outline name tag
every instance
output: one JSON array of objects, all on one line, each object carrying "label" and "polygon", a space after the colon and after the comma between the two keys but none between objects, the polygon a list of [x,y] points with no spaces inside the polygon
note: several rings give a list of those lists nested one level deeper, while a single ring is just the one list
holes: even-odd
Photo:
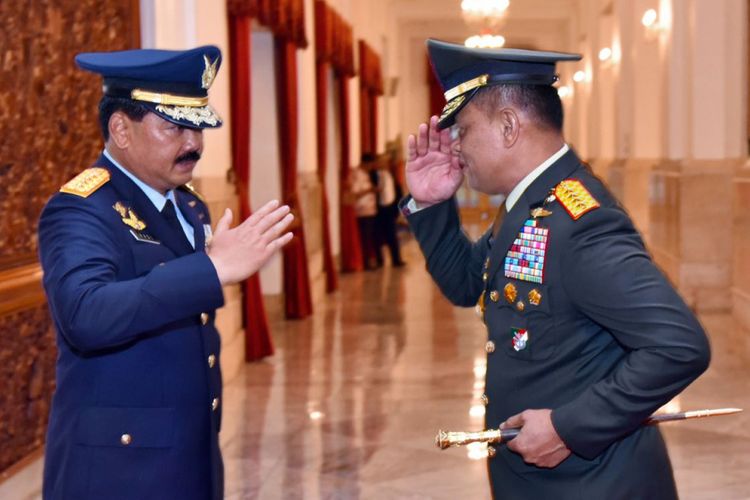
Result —
[{"label": "name tag", "polygon": [[162,243],[151,236],[145,233],[131,229],[129,232],[137,241],[147,243],[159,245]]}]

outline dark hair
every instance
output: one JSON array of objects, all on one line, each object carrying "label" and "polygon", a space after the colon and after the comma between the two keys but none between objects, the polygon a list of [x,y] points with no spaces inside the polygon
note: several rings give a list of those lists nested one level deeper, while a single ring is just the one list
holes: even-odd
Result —
[{"label": "dark hair", "polygon": [[563,110],[561,101],[556,88],[551,86],[543,85],[503,84],[481,88],[472,100],[490,116],[499,108],[510,105],[514,105],[534,117],[539,125],[557,132],[561,132],[563,125]]},{"label": "dark hair", "polygon": [[124,98],[107,96],[105,94],[99,102],[99,123],[105,143],[109,138],[109,132],[108,127],[109,121],[113,113],[117,111],[121,111],[133,121],[140,122],[149,111],[146,107],[129,99]]}]

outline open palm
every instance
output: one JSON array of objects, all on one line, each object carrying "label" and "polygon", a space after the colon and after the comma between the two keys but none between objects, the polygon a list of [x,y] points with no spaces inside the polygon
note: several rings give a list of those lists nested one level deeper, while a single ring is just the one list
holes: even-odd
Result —
[{"label": "open palm", "polygon": [[408,151],[407,162],[405,167],[407,184],[411,195],[420,207],[432,205],[451,198],[462,184],[463,174],[457,153],[453,149],[449,128],[438,132],[437,125],[438,119],[434,115],[430,120],[430,124],[421,124],[417,136],[410,135],[408,139]]}]

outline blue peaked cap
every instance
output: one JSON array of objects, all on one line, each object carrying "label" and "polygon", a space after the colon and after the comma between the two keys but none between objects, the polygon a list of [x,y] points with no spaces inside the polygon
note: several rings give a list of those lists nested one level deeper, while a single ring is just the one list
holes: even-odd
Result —
[{"label": "blue peaked cap", "polygon": [[208,103],[208,90],[213,82],[221,63],[221,50],[216,46],[208,45],[188,50],[168,50],[146,49],[78,54],[75,58],[77,65],[84,70],[99,74],[103,77],[103,90],[105,95],[129,99],[137,102],[164,119],[177,124],[193,128],[214,128],[222,125],[221,119]]},{"label": "blue peaked cap", "polygon": [[557,81],[556,66],[557,61],[576,61],[581,59],[581,55],[568,53],[536,51],[517,49],[495,49],[469,48],[461,45],[430,39],[426,42],[432,68],[444,91],[447,102],[439,119],[438,126],[442,130],[454,124],[458,113],[482,87],[504,84],[550,85]]}]

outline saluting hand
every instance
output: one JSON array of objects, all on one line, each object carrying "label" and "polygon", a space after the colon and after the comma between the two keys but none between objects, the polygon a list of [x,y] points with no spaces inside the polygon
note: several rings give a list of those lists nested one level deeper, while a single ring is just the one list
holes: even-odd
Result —
[{"label": "saluting hand", "polygon": [[242,281],[257,272],[276,252],[290,241],[294,235],[290,232],[285,232],[294,218],[287,205],[279,207],[278,200],[271,200],[235,228],[231,229],[232,213],[230,209],[226,209],[224,214],[218,222],[207,253],[215,267],[221,284],[228,285]]},{"label": "saluting hand", "polygon": [[506,444],[509,449],[521,455],[525,462],[544,468],[552,468],[557,466],[570,455],[571,451],[560,438],[551,421],[551,410],[547,409],[527,410],[509,418],[500,425],[499,429],[521,427],[520,434]]},{"label": "saluting hand", "polygon": [[437,128],[438,118],[432,115],[429,125],[423,123],[419,127],[417,137],[410,135],[407,142],[408,155],[405,169],[406,173],[406,179],[410,194],[421,208],[444,201],[452,197],[460,186],[463,180],[463,172],[460,164],[458,152],[458,141],[452,141],[450,129],[445,129],[440,132]]}]

